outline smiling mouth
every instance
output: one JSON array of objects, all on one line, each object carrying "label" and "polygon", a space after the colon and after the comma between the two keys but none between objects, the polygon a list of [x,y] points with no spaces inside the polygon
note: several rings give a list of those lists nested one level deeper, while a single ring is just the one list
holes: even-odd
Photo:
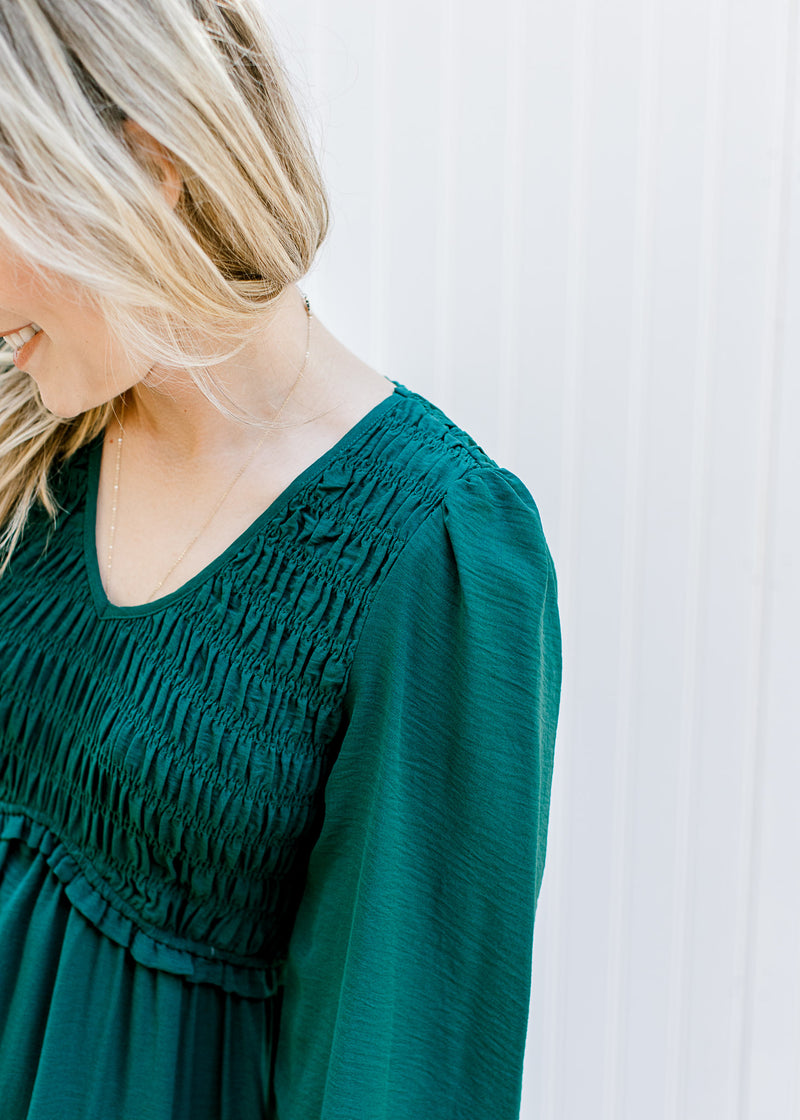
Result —
[{"label": "smiling mouth", "polygon": [[17,350],[43,330],[36,323],[31,323],[13,332],[7,332],[3,336],[8,344]]}]

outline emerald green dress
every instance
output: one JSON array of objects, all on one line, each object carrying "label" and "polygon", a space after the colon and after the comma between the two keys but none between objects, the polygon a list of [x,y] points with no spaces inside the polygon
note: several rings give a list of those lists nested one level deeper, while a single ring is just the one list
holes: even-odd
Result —
[{"label": "emerald green dress", "polygon": [[396,390],[309,468],[216,559],[176,591],[143,606],[115,607],[105,597],[95,550],[95,516],[102,436],[78,452],[54,477],[61,511],[55,528],[38,507],[0,587],[0,1115],[5,1120],[507,1120],[518,1117],[529,1001],[534,917],[544,864],[561,672],[561,645],[555,573],[536,507],[527,489],[422,397],[396,383]]}]

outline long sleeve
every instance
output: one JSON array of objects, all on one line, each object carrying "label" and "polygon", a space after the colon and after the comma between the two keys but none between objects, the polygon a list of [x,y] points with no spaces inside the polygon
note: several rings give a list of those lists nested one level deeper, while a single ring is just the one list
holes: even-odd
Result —
[{"label": "long sleeve", "polygon": [[460,478],[407,542],[376,595],[358,641],[348,684],[345,731],[325,789],[325,818],[309,861],[307,881],[290,942],[274,1071],[278,1120],[517,1120],[530,993],[534,917],[543,873],[561,681],[561,641],[555,572],[535,504],[522,483],[507,471],[487,466]]}]

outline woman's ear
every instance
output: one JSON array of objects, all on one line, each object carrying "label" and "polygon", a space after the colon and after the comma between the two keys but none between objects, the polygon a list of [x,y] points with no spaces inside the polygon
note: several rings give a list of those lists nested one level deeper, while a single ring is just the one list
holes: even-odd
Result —
[{"label": "woman's ear", "polygon": [[135,158],[159,180],[163,195],[173,210],[181,194],[183,186],[183,180],[167,149],[136,122],[127,118],[123,123],[126,142]]}]

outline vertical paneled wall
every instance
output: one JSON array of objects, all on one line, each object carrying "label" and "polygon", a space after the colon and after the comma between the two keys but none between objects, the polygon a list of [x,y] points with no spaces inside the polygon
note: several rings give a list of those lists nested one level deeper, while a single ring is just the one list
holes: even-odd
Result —
[{"label": "vertical paneled wall", "polygon": [[522,1120],[800,1120],[800,652],[800,435],[800,123],[798,0],[503,0],[487,6],[472,0],[310,0],[263,0],[323,152],[335,217],[331,237],[307,286],[318,314],[350,347],[386,374],[431,397],[528,485],[536,499],[558,571],[564,646],[564,680],[546,872],[537,917]]}]

